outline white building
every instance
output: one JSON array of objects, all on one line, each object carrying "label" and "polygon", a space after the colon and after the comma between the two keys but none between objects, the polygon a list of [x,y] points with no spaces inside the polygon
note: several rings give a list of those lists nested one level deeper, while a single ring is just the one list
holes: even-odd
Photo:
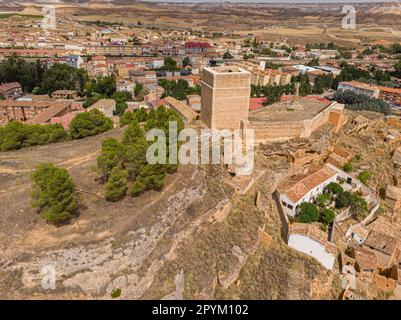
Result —
[{"label": "white building", "polygon": [[338,85],[338,90],[347,91],[351,91],[356,94],[359,94],[368,96],[372,98],[378,98],[380,93],[380,88],[377,86],[371,85],[364,83],[355,81],[351,81],[349,82],[340,82]]},{"label": "white building", "polygon": [[107,117],[110,118],[112,118],[116,109],[116,101],[113,99],[101,99],[88,108],[88,110],[98,109],[100,111]]},{"label": "white building", "polygon": [[332,243],[327,240],[327,234],[320,230],[319,226],[311,224],[294,223],[289,226],[288,237],[288,246],[298,251],[308,255],[314,258],[324,266],[327,270],[332,270],[336,258],[338,253],[337,247]]},{"label": "white building", "polygon": [[279,195],[279,199],[286,214],[293,217],[297,214],[297,208],[301,203],[314,201],[318,195],[320,195],[328,184],[337,180],[337,171],[328,165],[323,165],[325,166],[313,170],[303,175],[299,175],[288,179],[279,185],[277,189]]},{"label": "white building", "polygon": [[131,93],[132,97],[134,97],[134,90],[135,86],[133,82],[126,80],[118,80],[116,84],[116,91],[119,92],[127,92]]},{"label": "white building", "polygon": [[312,71],[316,71],[317,69],[313,67],[302,65],[293,65],[295,66],[291,66],[296,69],[301,73],[304,74]]}]

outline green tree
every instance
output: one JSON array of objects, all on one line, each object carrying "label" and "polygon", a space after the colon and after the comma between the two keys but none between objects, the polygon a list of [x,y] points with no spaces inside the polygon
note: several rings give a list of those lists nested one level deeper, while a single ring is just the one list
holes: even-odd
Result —
[{"label": "green tree", "polygon": [[127,184],[127,180],[128,172],[124,170],[119,166],[115,166],[111,171],[110,176],[105,186],[105,199],[108,201],[115,202],[120,200],[125,197],[128,188]]},{"label": "green tree", "polygon": [[72,178],[65,169],[59,168],[50,163],[45,163],[37,166],[31,177],[33,184],[31,195],[31,206],[39,209],[41,217],[47,220],[48,222],[58,224],[69,220],[78,210],[78,206],[79,196]]},{"label": "green tree", "polygon": [[14,150],[26,147],[47,144],[67,140],[68,136],[63,127],[59,124],[39,125],[28,125],[16,121],[12,121],[3,127],[0,127],[0,151]]},{"label": "green tree", "polygon": [[299,95],[302,96],[306,96],[312,93],[312,88],[310,84],[308,75],[306,74],[302,74],[304,75],[300,75],[300,77],[299,82],[300,80]]},{"label": "green tree", "polygon": [[177,62],[173,59],[170,57],[168,57],[164,59],[164,65],[161,69],[169,71],[173,71],[177,70]]},{"label": "green tree", "polygon": [[328,193],[322,193],[316,197],[316,203],[319,207],[323,207],[327,205],[330,201],[331,199],[331,195]]},{"label": "green tree", "polygon": [[322,210],[320,214],[320,218],[323,224],[327,225],[333,222],[335,218],[335,212],[333,210],[325,208],[325,209]]},{"label": "green tree", "polygon": [[102,179],[104,182],[107,181],[113,168],[119,166],[124,158],[125,152],[124,146],[120,142],[113,138],[106,138],[102,143],[101,153],[97,160],[97,165],[101,172]]},{"label": "green tree", "polygon": [[190,66],[191,66],[191,62],[190,57],[185,57],[183,60],[183,67]]},{"label": "green tree", "polygon": [[228,51],[226,51],[223,55],[223,59],[233,59],[234,58],[230,52]]},{"label": "green tree", "polygon": [[331,193],[337,195],[342,193],[343,191],[343,189],[341,185],[335,182],[332,182],[328,184],[325,189]]},{"label": "green tree", "polygon": [[113,128],[113,122],[108,118],[100,111],[96,109],[94,109],[87,112],[78,113],[73,119],[70,124],[69,130],[72,138],[78,139],[99,134]]},{"label": "green tree", "polygon": [[300,204],[299,209],[300,207],[300,212],[296,219],[298,222],[305,223],[311,223],[319,220],[319,211],[317,207],[315,205],[311,203],[304,202]]},{"label": "green tree", "polygon": [[335,207],[339,209],[341,208],[345,208],[350,206],[353,200],[352,197],[352,193],[348,191],[341,192],[343,193],[338,194],[335,200]]},{"label": "green tree", "polygon": [[40,85],[40,92],[50,94],[55,91],[60,89],[69,90],[76,90],[79,92],[83,92],[85,84],[87,80],[87,76],[86,72],[82,69],[76,69],[65,64],[54,64],[50,69],[46,69],[43,75],[42,81]]},{"label": "green tree", "polygon": [[363,219],[366,215],[368,212],[368,205],[365,199],[363,199],[360,193],[356,192],[352,195],[352,201],[350,205],[350,211],[355,217],[359,219]]}]

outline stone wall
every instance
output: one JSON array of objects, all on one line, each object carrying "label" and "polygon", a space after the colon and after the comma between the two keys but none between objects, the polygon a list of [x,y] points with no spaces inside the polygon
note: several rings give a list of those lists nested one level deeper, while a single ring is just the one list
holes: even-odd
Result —
[{"label": "stone wall", "polygon": [[317,129],[321,126],[327,123],[333,124],[336,128],[342,125],[343,114],[343,110],[338,104],[334,103],[310,119],[295,121],[268,122],[258,121],[248,121],[247,128],[254,130],[255,142],[258,143],[266,141],[283,140],[299,137],[308,137]]}]

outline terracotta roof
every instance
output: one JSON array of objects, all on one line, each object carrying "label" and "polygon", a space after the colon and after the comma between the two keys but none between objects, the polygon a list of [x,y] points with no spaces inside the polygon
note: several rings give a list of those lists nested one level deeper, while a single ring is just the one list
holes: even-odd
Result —
[{"label": "terracotta roof", "polygon": [[401,94],[401,89],[396,88],[392,88],[388,87],[379,86],[379,89],[382,91],[392,93],[396,93]]},{"label": "terracotta roof", "polygon": [[289,199],[295,203],[297,202],[306,194],[312,189],[329,179],[336,175],[336,171],[325,165],[323,167],[313,170],[309,172],[305,175],[300,175],[289,179],[283,183],[279,185],[277,190],[281,193],[286,195]]},{"label": "terracotta roof", "polygon": [[377,231],[381,233],[389,236],[392,237],[397,240],[397,246],[401,252],[401,226],[399,223],[393,222],[388,218],[384,216],[380,215],[379,217],[367,226],[368,229],[372,231],[373,230]]},{"label": "terracotta roof", "polygon": [[355,81],[349,81],[347,82],[340,82],[340,84],[344,84],[352,86],[359,88],[373,90],[378,90],[381,88],[377,86],[376,86],[361,82]]},{"label": "terracotta roof", "polygon": [[375,254],[374,253],[367,250],[361,249],[363,248],[359,248],[354,250],[354,257],[355,261],[359,266],[362,269],[375,269],[377,266],[377,258]]},{"label": "terracotta roof", "polygon": [[0,91],[6,91],[17,88],[21,88],[21,85],[17,82],[11,82],[9,83],[5,83],[0,85]]},{"label": "terracotta roof", "polygon": [[366,246],[384,253],[388,255],[392,254],[396,248],[397,244],[397,242],[395,238],[387,234],[381,232],[379,231],[373,230],[371,231],[370,231],[367,238],[364,243]]},{"label": "terracotta roof", "polygon": [[34,124],[43,124],[49,121],[50,121],[51,118],[56,116],[60,113],[67,109],[71,104],[72,103],[58,103],[41,112],[35,117],[27,121],[27,123]]},{"label": "terracotta roof", "polygon": [[263,97],[259,98],[252,98],[250,99],[249,110],[251,111],[256,110],[260,108],[264,107],[263,102],[267,101],[267,99],[266,97]]},{"label": "terracotta roof", "polygon": [[209,43],[205,42],[186,42],[185,44],[185,48],[212,48],[212,47]]},{"label": "terracotta roof", "polygon": [[1,101],[0,102],[0,107],[21,107],[25,108],[34,107],[38,107],[47,108],[53,105],[54,105],[54,101],[25,101],[7,100],[3,100]]},{"label": "terracotta roof", "polygon": [[184,117],[185,117],[187,121],[191,121],[197,117],[197,115],[187,104],[172,97],[169,96],[164,98],[164,100],[167,104],[169,106],[173,108],[177,111]]}]

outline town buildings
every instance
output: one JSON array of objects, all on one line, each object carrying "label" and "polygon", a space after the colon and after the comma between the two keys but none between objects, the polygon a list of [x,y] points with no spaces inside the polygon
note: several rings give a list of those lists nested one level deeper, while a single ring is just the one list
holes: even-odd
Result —
[{"label": "town buildings", "polygon": [[379,86],[371,85],[364,83],[356,81],[352,81],[348,82],[340,82],[338,86],[338,90],[347,91],[345,90],[351,91],[357,94],[360,94],[368,96],[372,98],[380,99],[388,103],[392,106],[396,106],[397,107],[401,106],[401,89],[385,87],[383,86]]},{"label": "town buildings", "polygon": [[12,99],[20,97],[23,93],[21,85],[17,82],[12,82],[10,83],[5,83],[0,85],[0,97],[2,97],[5,99]]}]

